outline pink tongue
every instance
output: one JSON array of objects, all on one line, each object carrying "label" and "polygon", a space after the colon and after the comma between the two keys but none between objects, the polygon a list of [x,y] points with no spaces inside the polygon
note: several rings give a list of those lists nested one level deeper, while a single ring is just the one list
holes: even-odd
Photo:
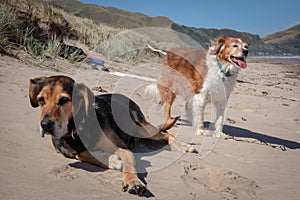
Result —
[{"label": "pink tongue", "polygon": [[245,61],[235,58],[231,59],[235,62],[243,69],[247,68],[247,63]]}]

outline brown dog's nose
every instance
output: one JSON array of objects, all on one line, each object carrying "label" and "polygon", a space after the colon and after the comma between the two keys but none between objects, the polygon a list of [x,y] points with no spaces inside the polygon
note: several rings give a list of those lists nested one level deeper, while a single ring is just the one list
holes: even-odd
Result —
[{"label": "brown dog's nose", "polygon": [[248,55],[248,50],[243,50],[243,55],[246,56]]},{"label": "brown dog's nose", "polygon": [[43,119],[41,122],[41,126],[44,131],[47,132],[52,133],[54,124],[54,122],[48,119]]}]

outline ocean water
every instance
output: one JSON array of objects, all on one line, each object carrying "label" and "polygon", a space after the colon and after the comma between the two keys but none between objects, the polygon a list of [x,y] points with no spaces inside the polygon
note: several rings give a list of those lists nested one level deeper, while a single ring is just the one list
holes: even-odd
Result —
[{"label": "ocean water", "polygon": [[300,61],[300,54],[298,57],[298,55],[296,56],[251,56],[248,58],[263,59],[278,59],[287,60],[291,60]]}]

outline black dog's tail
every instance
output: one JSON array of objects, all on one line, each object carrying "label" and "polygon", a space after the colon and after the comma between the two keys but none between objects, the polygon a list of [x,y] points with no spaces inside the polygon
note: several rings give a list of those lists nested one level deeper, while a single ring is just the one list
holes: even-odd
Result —
[{"label": "black dog's tail", "polygon": [[165,123],[158,126],[157,127],[158,130],[162,131],[166,131],[173,127],[177,121],[180,117],[181,116],[177,116],[177,117],[170,119],[168,119]]}]

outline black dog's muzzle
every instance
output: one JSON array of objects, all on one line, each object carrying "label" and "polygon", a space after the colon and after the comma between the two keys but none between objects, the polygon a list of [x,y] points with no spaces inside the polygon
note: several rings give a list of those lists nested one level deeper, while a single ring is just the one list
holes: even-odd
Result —
[{"label": "black dog's muzzle", "polygon": [[40,124],[40,125],[42,129],[42,136],[43,138],[45,133],[49,133],[49,134],[53,135],[54,126],[54,122],[52,120],[48,119],[43,119]]}]

